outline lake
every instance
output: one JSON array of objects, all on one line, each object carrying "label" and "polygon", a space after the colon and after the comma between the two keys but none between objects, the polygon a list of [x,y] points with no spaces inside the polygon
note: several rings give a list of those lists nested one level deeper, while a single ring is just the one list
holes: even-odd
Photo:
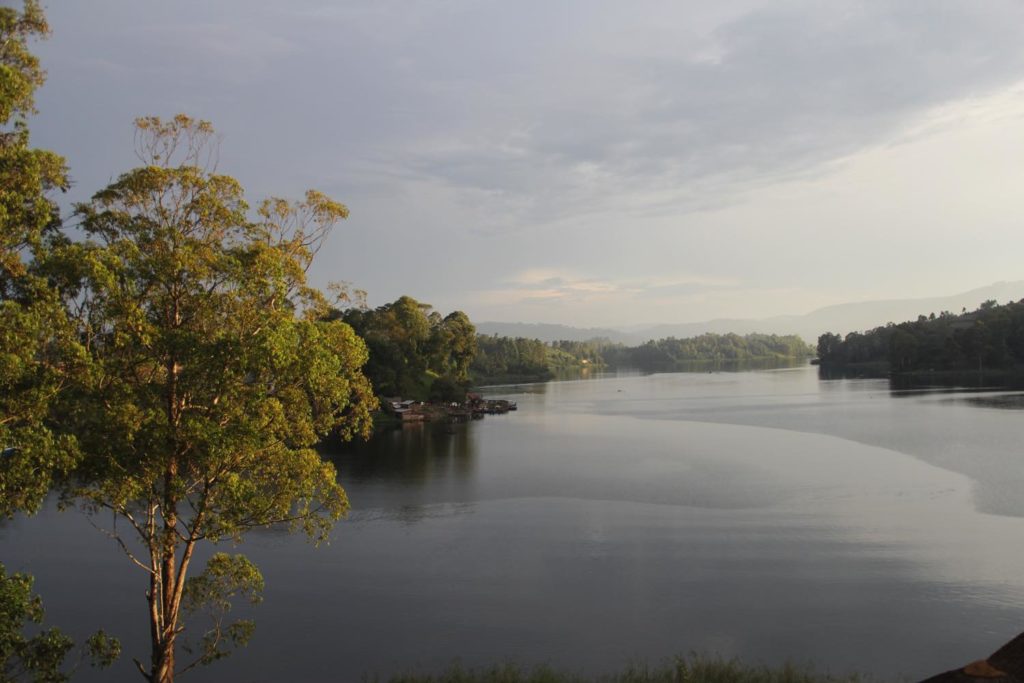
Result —
[{"label": "lake", "polygon": [[[811,661],[821,669],[923,677],[987,655],[1024,628],[1024,393],[991,389],[890,389],[887,379],[820,380],[814,367],[772,371],[630,375],[491,389],[485,395],[518,401],[519,411],[457,426],[414,425],[381,432],[371,442],[330,452],[354,509],[319,549],[281,531],[254,532],[241,549],[263,569],[266,601],[254,611],[258,629],[249,648],[186,679],[201,681],[358,680],[363,673],[440,669],[457,658],[469,666],[509,660],[595,674],[615,670],[637,657],[654,662],[693,650],[739,657],[749,662]],[[32,519],[19,518],[0,527],[1,559],[9,569],[32,572],[46,605],[48,622],[82,634],[101,626],[123,638],[126,653],[112,674],[86,671],[81,680],[132,679],[131,656],[148,657],[143,576],[78,513],[47,509]]]}]

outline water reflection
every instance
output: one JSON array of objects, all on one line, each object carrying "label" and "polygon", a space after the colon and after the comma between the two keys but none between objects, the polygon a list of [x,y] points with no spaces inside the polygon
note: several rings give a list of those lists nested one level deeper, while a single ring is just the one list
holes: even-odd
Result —
[{"label": "water reflection", "polygon": [[847,367],[834,367],[817,365],[818,379],[825,381],[838,380],[887,379],[889,375],[888,369],[880,366],[864,367],[855,368]]},{"label": "water reflection", "polygon": [[742,359],[734,360],[726,359],[677,362],[670,371],[674,372],[743,372],[784,369],[802,367],[807,365],[807,360],[796,358],[760,358],[758,359]]},{"label": "water reflection", "polygon": [[464,480],[472,476],[476,466],[476,444],[471,434],[472,423],[412,423],[378,430],[367,442],[358,441],[345,444],[335,443],[324,446],[323,454],[334,463],[343,480],[354,482],[385,479],[411,486],[422,486],[434,479]]},{"label": "water reflection", "polygon": [[886,380],[894,394],[898,392],[931,390],[936,391],[965,390],[988,391],[998,389],[1024,389],[1024,377],[1018,372],[993,370],[958,372],[930,372],[907,375],[892,375],[885,366],[875,365],[859,368],[829,368],[818,365],[818,378],[824,382],[832,382],[848,380]]},{"label": "water reflection", "polygon": [[1024,410],[1024,393],[1005,393],[995,395],[977,396],[960,399],[962,402],[979,407],[1000,409],[1005,410]]},{"label": "water reflection", "polygon": [[502,384],[494,384],[482,385],[482,389],[503,389],[514,388],[517,393],[545,393],[552,382],[565,382],[599,380],[604,380],[617,378],[646,376],[653,373],[635,368],[595,368],[583,367],[581,368],[564,368],[556,371],[551,381],[537,382],[526,382]]},{"label": "water reflection", "polygon": [[545,382],[484,385],[483,389],[498,390],[506,394],[546,394],[552,388],[563,384],[584,381],[641,378],[657,375],[670,375],[733,374],[760,371],[789,370],[807,368],[808,364],[804,359],[780,359],[714,360],[677,362],[671,369],[648,370],[632,367],[605,369],[584,368],[559,370],[552,381]]},{"label": "water reflection", "polygon": [[1019,376],[1012,373],[1004,373],[993,371],[984,372],[940,373],[921,374],[909,376],[894,376],[890,378],[890,384],[895,389],[954,389],[975,390],[1016,389],[1024,388],[1024,380]]},{"label": "water reflection", "polygon": [[720,372],[729,373],[787,369],[807,366],[808,362],[800,358],[756,358],[754,359],[716,359],[677,361],[667,366],[647,369],[623,367],[598,371],[590,368],[584,368],[577,370],[564,370],[557,374],[555,379],[560,380],[591,379],[602,379],[645,376],[662,373],[715,373]]},{"label": "water reflection", "polygon": [[[888,380],[820,380],[815,367],[752,373],[678,373],[516,386],[487,391],[491,395],[518,393],[519,412],[462,425],[411,425],[379,432],[370,442],[325,447],[353,503],[353,515],[336,527],[331,543],[313,550],[300,537],[274,532],[250,534],[243,549],[268,578],[254,647],[195,676],[197,681],[358,680],[366,673],[441,669],[457,656],[470,667],[511,658],[528,665],[544,662],[595,676],[617,669],[633,655],[653,661],[695,648],[767,663],[809,658],[835,671],[865,669],[891,681],[900,671],[917,678],[966,662],[1016,634],[1024,617],[1024,549],[1009,540],[1024,537],[1024,519],[982,512],[1024,516],[1024,469],[1019,462],[1020,415],[989,406],[1021,407],[1024,392],[954,392],[893,387]],[[137,628],[139,574],[78,517],[45,510],[37,517],[0,525],[5,564],[35,574],[52,622],[87,633],[100,626],[127,638],[126,653],[145,652],[147,634]],[[134,674],[127,656],[111,673],[82,670],[82,681],[127,680]],[[75,558],[75,581],[68,581],[68,558]]]},{"label": "water reflection", "polygon": [[649,370],[631,367],[605,368],[582,367],[571,369],[561,369],[555,372],[553,381],[600,380],[614,378],[647,376],[653,373]]}]

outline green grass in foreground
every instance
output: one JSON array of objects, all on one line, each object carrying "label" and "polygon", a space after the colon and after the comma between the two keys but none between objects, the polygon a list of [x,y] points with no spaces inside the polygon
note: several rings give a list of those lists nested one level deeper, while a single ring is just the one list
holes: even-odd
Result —
[{"label": "green grass in foreground", "polygon": [[[503,664],[481,669],[467,669],[458,664],[439,674],[400,674],[386,679],[388,683],[866,683],[874,679],[855,674],[839,676],[816,672],[811,667],[788,664],[776,667],[743,664],[738,661],[698,655],[679,657],[667,663],[654,667],[643,664],[632,664],[619,673],[595,677],[588,677],[556,670],[548,666],[526,669],[513,664]],[[377,677],[368,680],[378,682]]]}]

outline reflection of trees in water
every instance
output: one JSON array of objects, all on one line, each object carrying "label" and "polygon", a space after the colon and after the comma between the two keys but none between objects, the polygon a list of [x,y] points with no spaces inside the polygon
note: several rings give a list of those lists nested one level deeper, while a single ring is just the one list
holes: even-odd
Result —
[{"label": "reflection of trees in water", "polygon": [[369,441],[343,444],[330,443],[326,445],[324,455],[332,460],[343,479],[352,481],[381,480],[411,484],[423,484],[434,479],[452,479],[458,481],[466,479],[473,473],[475,466],[476,444],[471,432],[473,425],[469,423],[413,423],[380,430],[373,435]]},{"label": "reflection of trees in water", "polygon": [[808,361],[804,358],[785,358],[766,358],[702,360],[684,361],[678,361],[671,365],[671,372],[744,372],[762,370],[786,369],[806,366]]},{"label": "reflection of trees in water", "polygon": [[992,396],[985,396],[971,397],[963,400],[968,404],[987,408],[994,408],[1006,410],[1024,410],[1024,394],[1020,393],[1004,394]]},{"label": "reflection of trees in water", "polygon": [[820,380],[845,380],[868,379],[887,379],[890,375],[887,367],[875,365],[870,366],[866,365],[853,367],[817,365],[818,376]]},{"label": "reflection of trees in water", "polygon": [[907,375],[894,375],[889,379],[892,390],[926,389],[935,388],[953,389],[951,388],[981,390],[1020,389],[1024,388],[1024,375],[1011,372],[980,372],[973,371],[969,372],[952,372],[918,373]]},{"label": "reflection of trees in water", "polygon": [[[583,367],[579,368],[565,368],[555,371],[553,381],[595,380],[600,379],[645,376],[653,373],[648,370],[642,370],[638,368],[624,366],[615,368],[602,367],[598,368]],[[547,383],[536,386],[545,387]],[[545,393],[541,392],[525,392],[528,393]]]},{"label": "reflection of trees in water", "polygon": [[[930,372],[891,374],[884,367],[874,366],[832,367],[818,366],[818,378],[840,386],[845,384],[839,380],[860,380],[862,384],[866,380],[883,380],[882,387],[887,387],[894,398],[905,398],[934,393],[992,392],[1024,389],[1024,376],[1011,373],[995,371],[989,372]],[[971,399],[972,403],[984,406],[1017,409],[1021,407],[1021,400],[1010,396],[997,398],[990,402],[986,398]]]}]

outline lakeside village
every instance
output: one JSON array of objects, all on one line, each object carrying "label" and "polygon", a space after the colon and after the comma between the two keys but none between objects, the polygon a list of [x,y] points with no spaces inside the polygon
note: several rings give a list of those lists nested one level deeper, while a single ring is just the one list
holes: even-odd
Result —
[{"label": "lakeside village", "polygon": [[380,400],[381,409],[385,414],[403,422],[431,422],[438,421],[459,422],[480,419],[489,414],[503,414],[517,410],[517,402],[500,399],[486,399],[480,393],[468,392],[463,402],[427,402],[412,400],[404,400],[400,397],[384,398]]}]

